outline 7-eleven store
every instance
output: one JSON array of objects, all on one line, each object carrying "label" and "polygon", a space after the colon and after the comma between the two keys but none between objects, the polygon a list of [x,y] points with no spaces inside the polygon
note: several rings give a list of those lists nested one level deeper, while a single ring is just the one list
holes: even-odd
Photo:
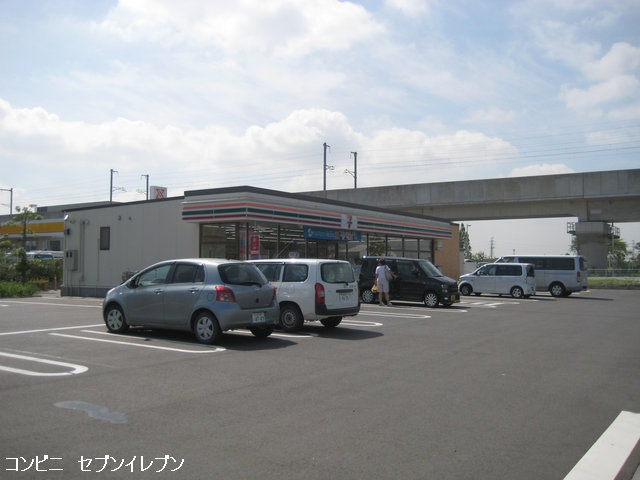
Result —
[{"label": "7-eleven store", "polygon": [[310,196],[249,187],[234,187],[219,189],[189,191],[182,197],[68,210],[65,221],[65,269],[63,295],[100,296],[131,273],[153,263],[170,258],[202,257],[235,259],[280,258],[332,258],[348,260],[357,268],[364,255],[388,255],[430,259],[448,275],[457,278],[459,271],[458,227],[444,220],[322,199]]}]

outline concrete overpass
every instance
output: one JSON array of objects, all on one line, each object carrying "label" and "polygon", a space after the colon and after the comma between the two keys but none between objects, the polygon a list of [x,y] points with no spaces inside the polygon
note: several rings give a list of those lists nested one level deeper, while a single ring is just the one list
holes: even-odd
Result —
[{"label": "concrete overpass", "polygon": [[591,268],[606,268],[608,240],[612,234],[610,222],[640,222],[640,169],[625,170],[480,180],[416,184],[309,192],[309,194],[340,201],[373,205],[448,219],[452,221],[542,218],[559,217],[577,217],[578,221],[572,233],[576,234],[581,254],[588,258]]}]

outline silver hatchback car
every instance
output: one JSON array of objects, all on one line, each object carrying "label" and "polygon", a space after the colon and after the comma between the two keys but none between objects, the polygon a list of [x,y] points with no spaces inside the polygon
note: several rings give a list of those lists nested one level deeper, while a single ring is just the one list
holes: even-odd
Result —
[{"label": "silver hatchback car", "polygon": [[103,304],[103,315],[108,331],[115,333],[123,333],[131,326],[139,326],[191,331],[199,342],[209,344],[217,342],[225,330],[248,328],[256,337],[268,337],[279,320],[279,309],[274,288],[255,265],[239,261],[200,258],[191,259],[168,260],[147,267],[122,284],[108,291]]}]

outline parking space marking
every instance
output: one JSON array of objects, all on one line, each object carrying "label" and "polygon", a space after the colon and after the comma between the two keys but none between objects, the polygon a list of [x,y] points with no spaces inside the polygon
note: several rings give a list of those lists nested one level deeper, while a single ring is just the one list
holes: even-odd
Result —
[{"label": "parking space marking", "polygon": [[389,310],[373,311],[366,311],[367,316],[368,315],[384,317],[405,318],[416,318],[427,319],[432,317],[429,315],[418,314],[410,313],[404,313],[399,310],[401,309],[394,309],[390,308]]},{"label": "parking space marking", "polygon": [[[625,467],[634,469],[637,461],[637,455],[640,450],[640,414],[627,411],[622,411],[610,426],[603,433],[595,443],[567,475],[564,480],[612,479],[618,478]],[[637,478],[636,474],[633,478]]]},{"label": "parking space marking", "polygon": [[55,331],[75,329],[90,328],[97,327],[105,324],[101,323],[99,324],[95,324],[78,326],[68,327],[63,327],[44,329],[39,329],[19,331],[7,332],[0,333],[0,336],[17,335],[22,334],[35,333],[50,332]]},{"label": "parking space marking", "polygon": [[21,301],[7,300],[3,300],[3,303],[12,304],[16,304],[39,305],[47,306],[68,307],[92,308],[102,308],[102,305],[94,305],[72,304],[57,303],[47,302],[37,302]]},{"label": "parking space marking", "polygon": [[378,322],[370,321],[354,320],[350,319],[348,320],[343,320],[340,325],[345,325],[361,327],[373,327],[382,326],[383,324]]},{"label": "parking space marking", "polygon": [[58,372],[40,372],[0,365],[0,370],[30,376],[41,376],[45,377],[74,375],[86,372],[89,368],[85,366],[36,357],[31,356],[0,352],[0,356],[21,360],[63,367],[71,370],[72,371]]},{"label": "parking space marking", "polygon": [[[184,353],[192,353],[196,354],[205,353],[215,353],[227,350],[223,347],[215,346],[211,348],[207,348],[199,350],[191,349],[182,349],[171,347],[167,347],[156,345],[151,345],[128,341],[111,340],[91,337],[58,333],[51,333],[48,335],[91,341],[115,344],[137,347]],[[106,332],[84,331],[86,333],[106,334]]]}]

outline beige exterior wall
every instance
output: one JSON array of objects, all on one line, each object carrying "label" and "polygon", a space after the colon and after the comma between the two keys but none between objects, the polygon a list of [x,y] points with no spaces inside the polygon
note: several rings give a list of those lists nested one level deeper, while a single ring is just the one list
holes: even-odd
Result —
[{"label": "beige exterior wall", "polygon": [[[459,280],[460,272],[459,235],[460,237],[459,225],[455,224],[452,224],[452,238],[447,240],[434,240],[434,264],[439,267],[444,274],[445,275],[455,280]],[[438,244],[442,244],[442,248],[438,249]]]}]

